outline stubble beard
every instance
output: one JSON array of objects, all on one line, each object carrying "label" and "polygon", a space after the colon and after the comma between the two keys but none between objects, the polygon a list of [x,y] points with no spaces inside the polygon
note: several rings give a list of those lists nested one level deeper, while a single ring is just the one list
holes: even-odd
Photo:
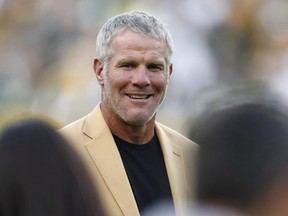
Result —
[{"label": "stubble beard", "polygon": [[154,111],[149,115],[147,114],[143,115],[143,113],[133,113],[129,112],[129,107],[127,106],[121,105],[123,106],[116,106],[120,104],[121,104],[120,99],[116,99],[116,101],[112,99],[111,94],[108,100],[109,100],[110,108],[111,106],[112,110],[117,116],[120,119],[124,122],[131,125],[138,126],[143,126],[145,125],[153,118],[157,111],[160,105],[160,104],[156,107]]},{"label": "stubble beard", "polygon": [[147,124],[156,114],[165,97],[166,93],[166,90],[161,100],[159,101],[151,114],[147,114],[143,115],[143,113],[131,114],[131,112],[129,112],[129,107],[122,104],[122,106],[118,106],[121,104],[120,98],[116,98],[112,95],[111,90],[110,84],[106,82],[106,102],[110,107],[112,112],[120,119],[124,122],[131,125],[138,126],[143,126]]}]

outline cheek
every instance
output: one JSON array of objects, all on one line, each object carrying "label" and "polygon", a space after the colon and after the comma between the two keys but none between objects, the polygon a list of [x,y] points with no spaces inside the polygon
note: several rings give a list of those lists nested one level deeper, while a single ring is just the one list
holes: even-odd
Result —
[{"label": "cheek", "polygon": [[157,78],[153,80],[153,85],[160,91],[165,91],[169,83],[169,77],[168,79],[165,75],[161,75],[163,76],[160,76]]},{"label": "cheek", "polygon": [[113,76],[110,76],[110,75],[106,77],[105,82],[106,88],[110,95],[110,97],[119,97],[117,96],[121,91],[121,89],[124,89],[127,84],[127,79],[123,79],[123,77],[118,74],[113,74]]}]

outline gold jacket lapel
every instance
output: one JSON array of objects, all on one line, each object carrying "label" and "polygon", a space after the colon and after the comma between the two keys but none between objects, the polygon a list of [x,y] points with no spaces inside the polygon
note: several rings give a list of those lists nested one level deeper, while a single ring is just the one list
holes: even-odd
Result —
[{"label": "gold jacket lapel", "polygon": [[[131,189],[128,178],[125,171],[121,158],[114,140],[112,135],[101,114],[100,106],[98,105],[92,113],[87,119],[84,126],[83,133],[84,133],[92,138],[92,141],[86,144],[86,148],[95,164],[100,174],[108,189],[114,197],[117,203],[121,209],[124,215],[139,215],[138,208]],[[95,128],[94,124],[98,124],[97,128]]]},{"label": "gold jacket lapel", "polygon": [[[175,207],[176,213],[181,215],[188,204],[188,199],[187,192],[186,188],[188,184],[186,176],[184,156],[183,155],[183,150],[181,146],[177,143],[178,140],[171,134],[169,132],[167,133],[166,127],[156,122],[156,131],[162,150],[164,159],[169,180],[172,194],[173,200]],[[165,127],[165,129],[162,128]]]}]

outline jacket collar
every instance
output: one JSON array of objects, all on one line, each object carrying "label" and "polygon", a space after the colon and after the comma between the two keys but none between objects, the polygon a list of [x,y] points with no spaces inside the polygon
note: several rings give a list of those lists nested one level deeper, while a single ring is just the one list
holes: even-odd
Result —
[{"label": "jacket collar", "polygon": [[178,144],[179,140],[175,136],[175,132],[171,132],[171,130],[165,126],[157,122],[156,123],[156,128],[155,130],[159,140],[162,150],[164,159],[169,180],[172,194],[176,212],[183,214],[183,207],[186,207],[188,204],[188,199],[187,190],[184,189],[189,185],[186,181],[185,165],[183,151],[182,147]]}]

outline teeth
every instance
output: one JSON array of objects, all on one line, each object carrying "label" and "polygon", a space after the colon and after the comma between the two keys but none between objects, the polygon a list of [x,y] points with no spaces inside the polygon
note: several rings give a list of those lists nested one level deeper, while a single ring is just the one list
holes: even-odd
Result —
[{"label": "teeth", "polygon": [[148,95],[127,95],[131,98],[136,99],[144,99],[148,98]]}]

